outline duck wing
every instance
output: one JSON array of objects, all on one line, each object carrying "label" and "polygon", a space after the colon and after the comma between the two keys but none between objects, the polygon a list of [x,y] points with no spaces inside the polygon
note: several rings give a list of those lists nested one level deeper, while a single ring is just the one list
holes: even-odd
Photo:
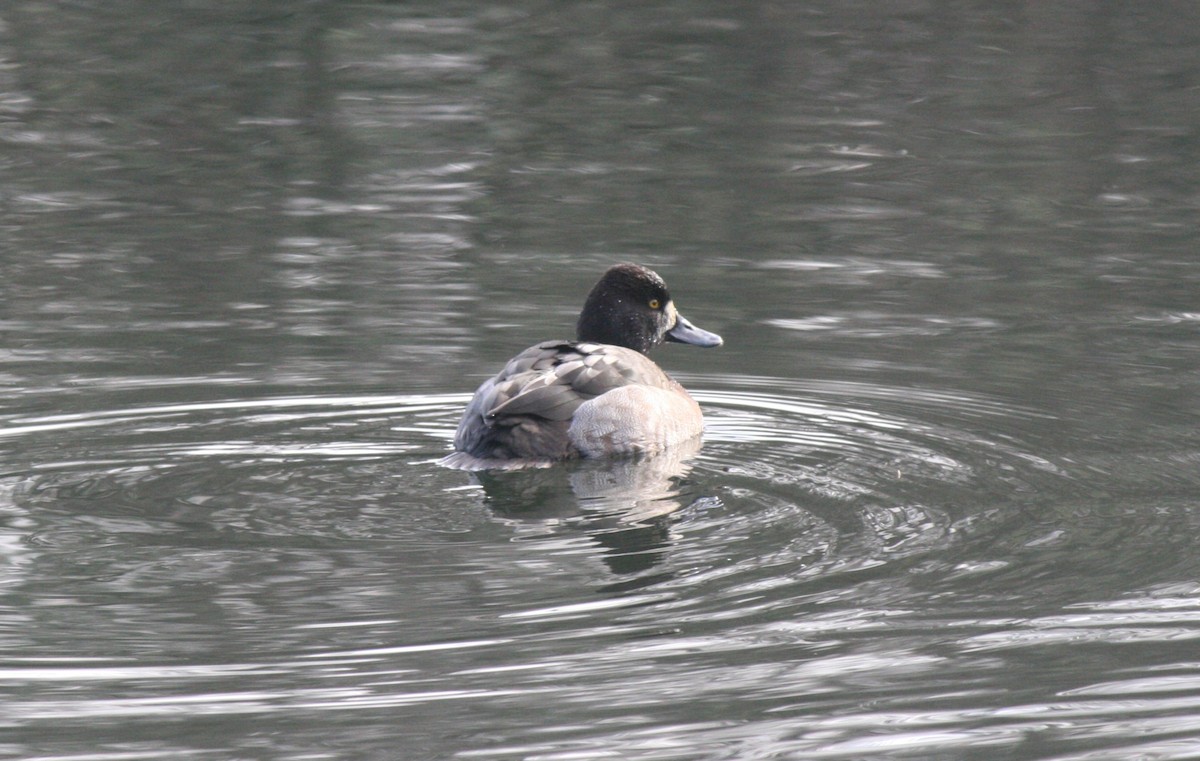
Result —
[{"label": "duck wing", "polygon": [[549,341],[533,346],[513,358],[500,373],[482,384],[466,409],[455,438],[455,448],[482,457],[537,457],[560,458],[577,454],[566,435],[572,418],[580,405],[618,387],[649,381],[652,386],[670,382],[657,366],[638,352],[604,344]]},{"label": "duck wing", "polygon": [[623,362],[621,353],[608,350],[620,348],[597,344],[541,344],[517,357],[515,362],[536,349],[530,368],[510,377],[503,383],[505,395],[490,411],[490,416],[499,417],[507,415],[535,415],[552,420],[569,420],[580,405],[615,388],[635,382],[630,368]]}]

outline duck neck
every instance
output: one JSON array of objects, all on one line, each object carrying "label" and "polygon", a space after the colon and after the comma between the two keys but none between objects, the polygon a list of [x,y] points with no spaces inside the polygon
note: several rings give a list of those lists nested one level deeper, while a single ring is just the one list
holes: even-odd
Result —
[{"label": "duck neck", "polygon": [[616,310],[590,309],[585,308],[577,324],[577,339],[582,342],[592,342],[620,346],[646,354],[658,344],[653,339],[653,325],[647,325],[639,315]]}]

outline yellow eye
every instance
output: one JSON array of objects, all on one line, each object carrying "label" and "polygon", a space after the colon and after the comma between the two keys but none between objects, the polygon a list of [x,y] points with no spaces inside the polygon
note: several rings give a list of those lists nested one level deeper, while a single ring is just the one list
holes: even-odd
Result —
[{"label": "yellow eye", "polygon": [[649,307],[652,309],[658,309],[660,306],[660,301],[657,299],[651,299],[649,302]]}]

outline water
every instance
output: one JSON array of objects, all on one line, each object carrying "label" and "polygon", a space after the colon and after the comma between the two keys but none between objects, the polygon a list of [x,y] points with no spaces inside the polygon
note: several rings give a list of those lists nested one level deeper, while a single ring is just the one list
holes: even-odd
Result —
[{"label": "water", "polygon": [[[25,3],[0,12],[0,649],[0,756],[30,759],[595,759],[1168,759],[1200,756],[1200,563],[1199,304],[1195,98],[1200,22],[1191,6],[744,4],[589,5],[378,3],[157,4]],[[655,358],[694,392],[707,414],[705,445],[647,462],[581,463],[536,472],[471,475],[438,467],[471,389],[513,353],[541,339],[568,336],[585,291],[609,263],[635,259],[661,271],[689,319],[727,339],[719,350],[664,346]]]}]

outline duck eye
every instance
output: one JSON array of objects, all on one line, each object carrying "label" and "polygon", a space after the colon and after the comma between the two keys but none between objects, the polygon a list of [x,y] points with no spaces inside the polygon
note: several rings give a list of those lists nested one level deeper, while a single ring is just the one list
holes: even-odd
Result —
[{"label": "duck eye", "polygon": [[651,309],[658,309],[660,306],[660,300],[651,298],[648,303],[648,304]]}]

